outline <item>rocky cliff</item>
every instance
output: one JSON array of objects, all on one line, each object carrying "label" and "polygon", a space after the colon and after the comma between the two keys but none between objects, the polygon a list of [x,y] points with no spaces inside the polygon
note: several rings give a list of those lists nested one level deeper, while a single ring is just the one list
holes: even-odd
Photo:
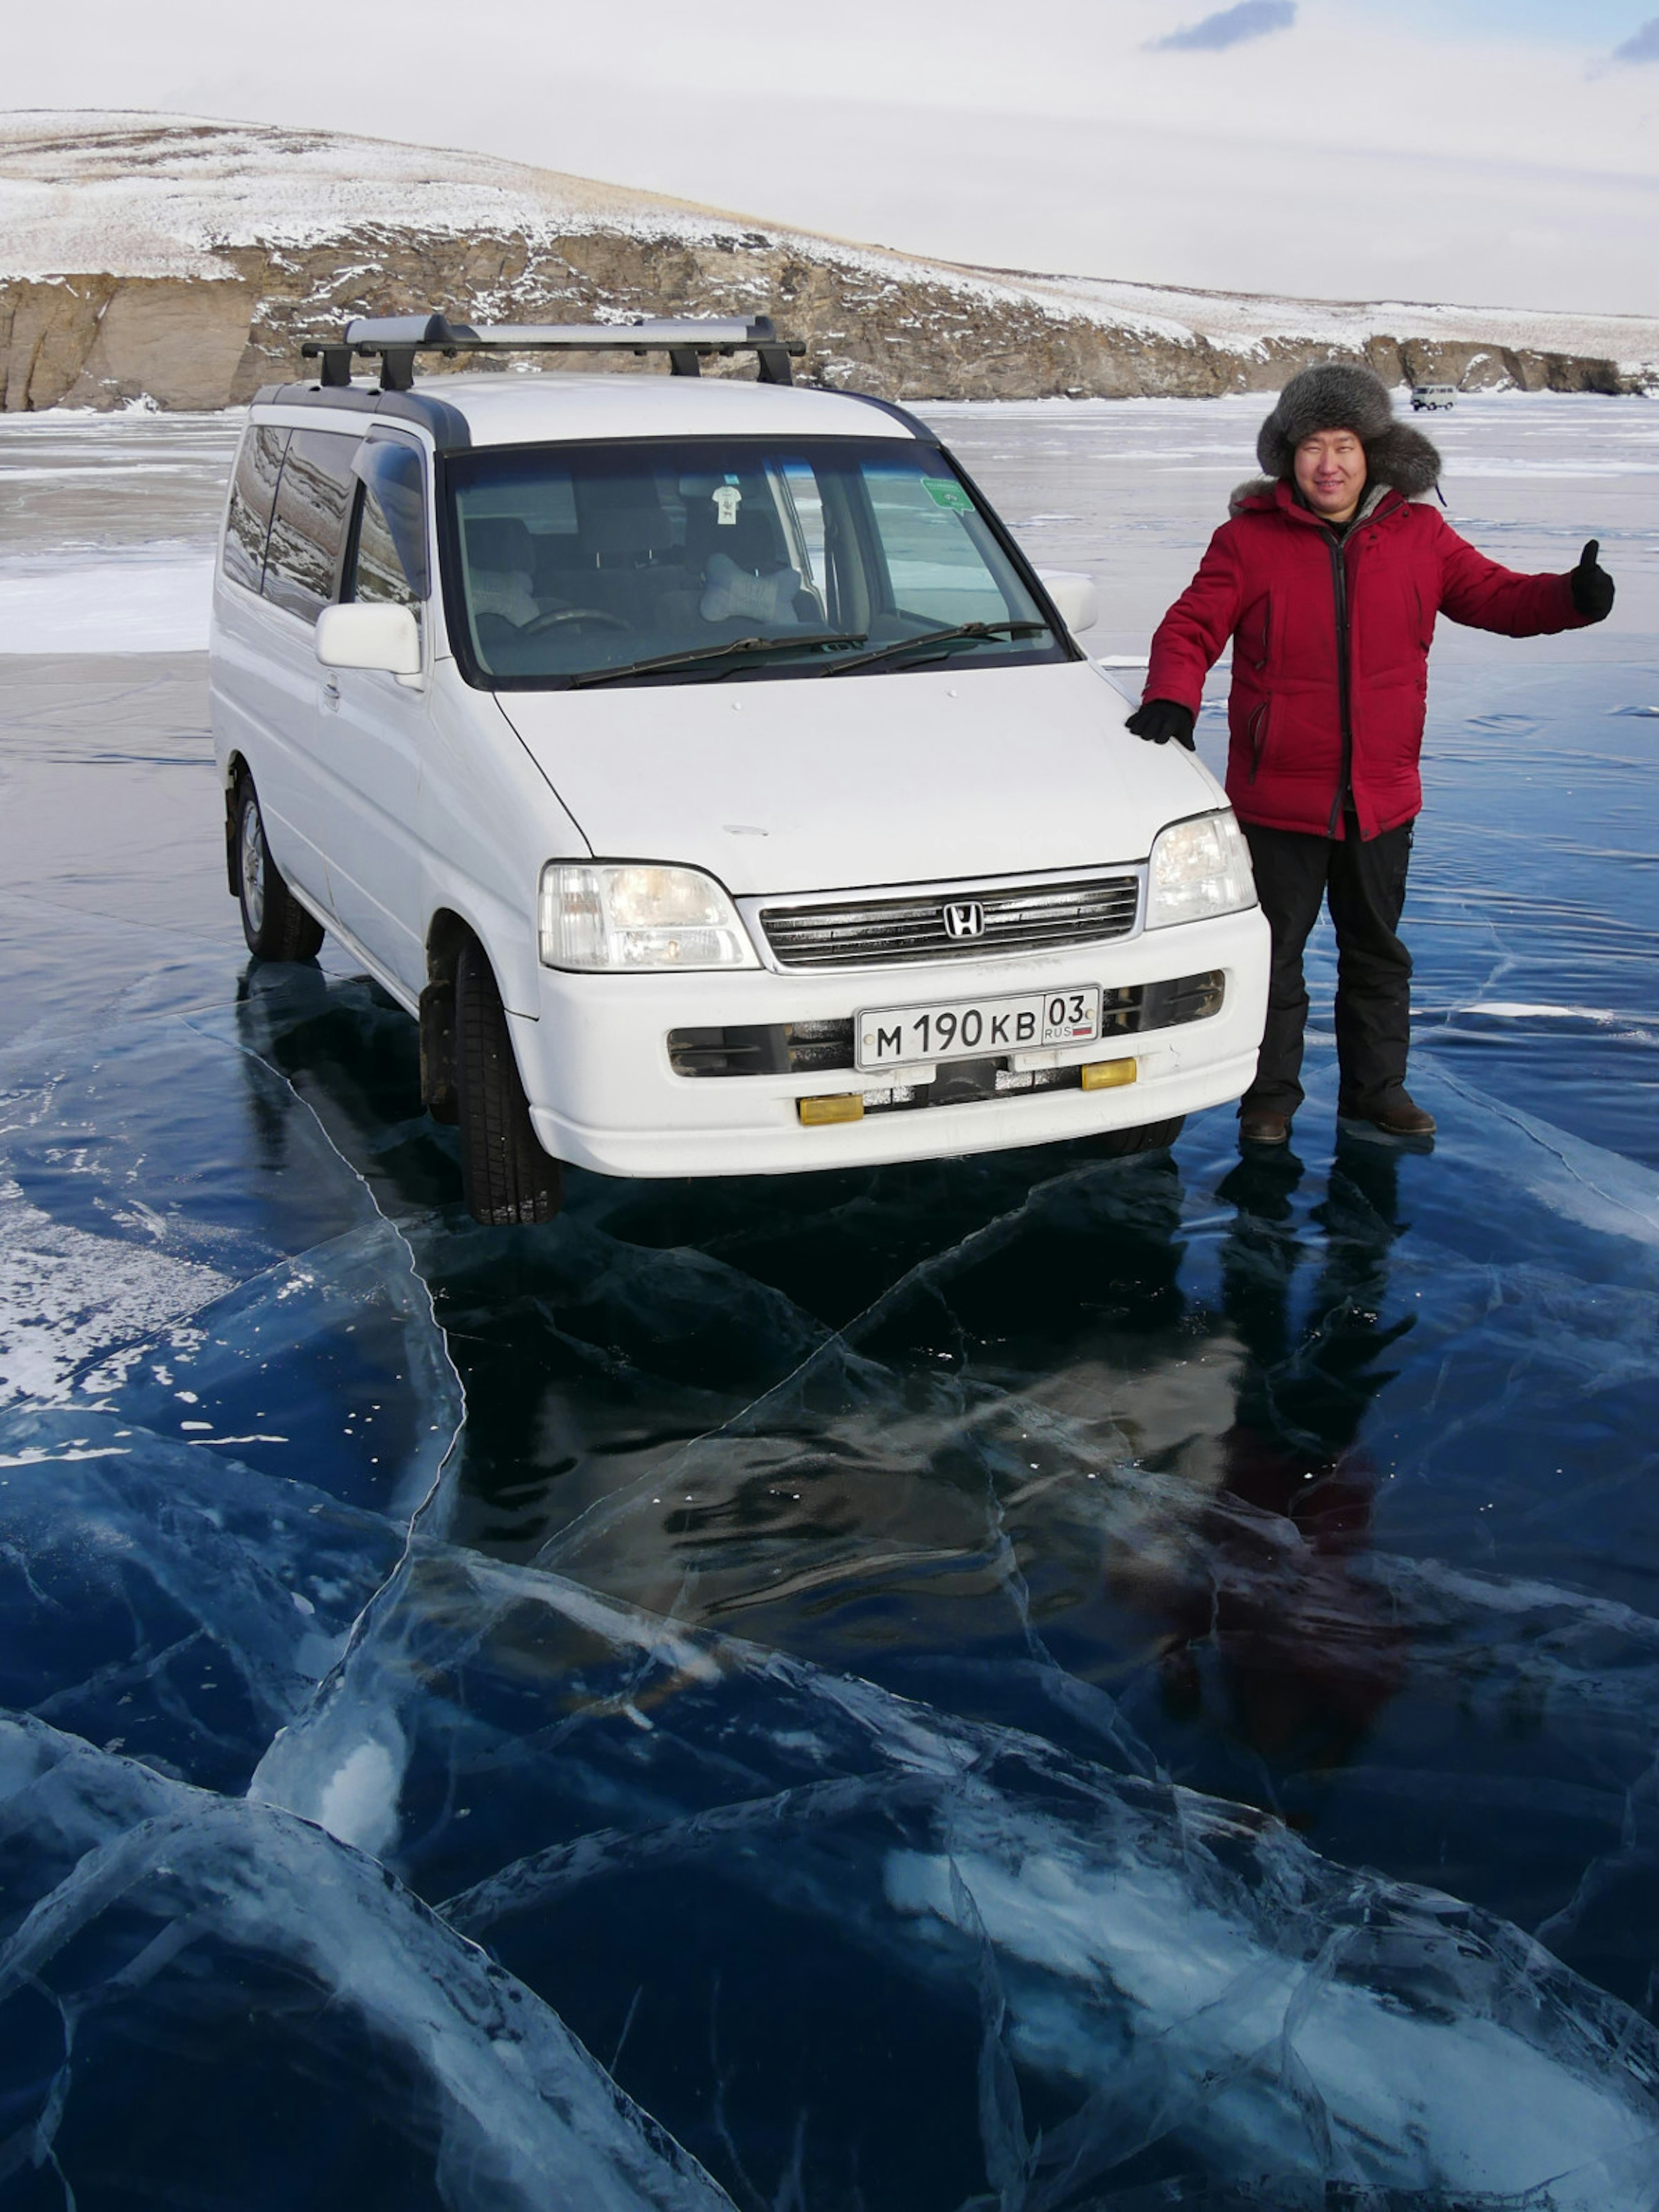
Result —
[{"label": "rocky cliff", "polygon": [[1426,305],[1280,301],[933,264],[483,157],[343,137],[149,115],[25,113],[0,118],[0,386],[8,410],[149,400],[167,408],[210,408],[245,400],[260,384],[299,374],[301,339],[333,333],[348,314],[441,307],[467,320],[623,320],[637,314],[769,313],[806,346],[805,376],[899,398],[1195,396],[1277,386],[1294,368],[1328,358],[1365,359],[1388,380],[1607,392],[1659,389],[1659,322]]}]

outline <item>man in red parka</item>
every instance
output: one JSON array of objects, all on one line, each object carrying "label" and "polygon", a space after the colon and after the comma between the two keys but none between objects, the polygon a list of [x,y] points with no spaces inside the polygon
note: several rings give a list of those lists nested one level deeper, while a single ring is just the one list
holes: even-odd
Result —
[{"label": "man in red parka", "polygon": [[1272,929],[1273,962],[1265,1033],[1255,1079],[1239,1109],[1243,1143],[1283,1144],[1304,1095],[1299,1079],[1307,1002],[1303,950],[1326,899],[1337,934],[1339,1113],[1400,1136],[1431,1136],[1435,1121],[1406,1091],[1412,959],[1399,936],[1414,818],[1419,811],[1427,658],[1437,616],[1515,637],[1559,632],[1605,619],[1614,592],[1593,540],[1570,575],[1524,576],[1492,562],[1456,534],[1425,498],[1440,477],[1440,457],[1425,436],[1395,420],[1386,386],[1365,368],[1334,363],[1302,371],[1284,388],[1257,441],[1263,477],[1240,488],[1193,581],[1164,617],[1154,637],[1144,701],[1127,726],[1150,742],[1191,744],[1206,676],[1231,638],[1233,645],[1226,791],[1249,843],[1258,895]]}]

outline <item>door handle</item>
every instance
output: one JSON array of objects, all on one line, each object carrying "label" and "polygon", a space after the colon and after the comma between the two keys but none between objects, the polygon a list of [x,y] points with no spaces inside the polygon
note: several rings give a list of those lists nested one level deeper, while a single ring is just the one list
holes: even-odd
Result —
[{"label": "door handle", "polygon": [[341,696],[338,680],[331,675],[324,680],[322,687],[323,703],[329,711],[337,711]]}]

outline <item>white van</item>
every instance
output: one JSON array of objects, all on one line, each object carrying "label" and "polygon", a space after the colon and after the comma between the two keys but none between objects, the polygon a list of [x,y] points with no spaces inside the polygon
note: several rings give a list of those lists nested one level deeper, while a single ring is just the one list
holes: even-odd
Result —
[{"label": "white van", "polygon": [[1449,410],[1454,407],[1458,395],[1458,387],[1455,385],[1443,382],[1416,384],[1412,389],[1411,404],[1414,411]]},{"label": "white van", "polygon": [[[1190,754],[1127,734],[1124,699],[1073,640],[1095,617],[1087,579],[1036,576],[991,507],[922,422],[888,403],[792,386],[787,350],[766,320],[472,331],[437,316],[358,322],[320,355],[320,380],[264,389],[252,407],[229,495],[212,611],[211,718],[226,798],[228,879],[256,957],[310,958],[329,930],[419,1023],[424,1103],[459,1129],[466,1203],[486,1223],[544,1220],[558,1207],[562,1163],[637,1177],[779,1173],[945,1156],[1103,1134],[1122,1151],[1168,1141],[1188,1111],[1238,1097],[1250,1079],[1262,1025],[1269,945],[1242,836],[1216,781]],[[677,374],[461,374],[413,389],[418,349],[664,351]],[[696,376],[702,354],[756,353],[761,378]],[[352,380],[361,356],[379,356],[379,384]]]}]

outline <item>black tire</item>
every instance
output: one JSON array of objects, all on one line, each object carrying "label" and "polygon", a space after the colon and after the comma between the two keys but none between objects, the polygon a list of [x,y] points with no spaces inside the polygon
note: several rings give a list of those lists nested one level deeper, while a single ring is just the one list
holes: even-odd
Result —
[{"label": "black tire", "polygon": [[252,779],[244,772],[237,782],[234,811],[235,879],[242,926],[248,949],[258,959],[281,962],[300,962],[314,958],[324,942],[325,929],[295,897],[269,851]]},{"label": "black tire", "polygon": [[488,959],[476,942],[460,947],[455,977],[455,1086],[465,1203],[475,1220],[491,1227],[547,1222],[559,1212],[562,1196],[562,1166],[544,1151],[535,1135],[501,996]]},{"label": "black tire", "polygon": [[1088,1140],[1091,1151],[1102,1157],[1122,1157],[1163,1149],[1174,1144],[1184,1127],[1185,1116],[1179,1116],[1133,1128],[1103,1133]]}]

